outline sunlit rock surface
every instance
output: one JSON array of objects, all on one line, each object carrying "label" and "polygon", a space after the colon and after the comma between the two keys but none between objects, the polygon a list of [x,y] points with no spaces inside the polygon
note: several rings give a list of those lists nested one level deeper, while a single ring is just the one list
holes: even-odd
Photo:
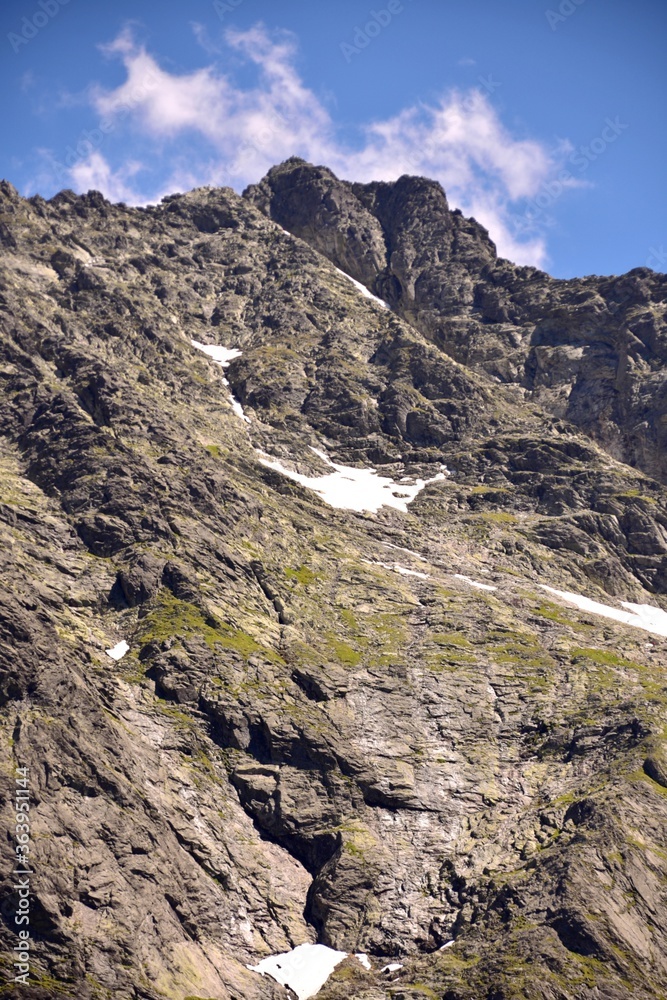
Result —
[{"label": "sunlit rock surface", "polygon": [[[255,1000],[288,996],[276,979],[252,970],[269,958],[318,944],[345,954],[316,995],[327,1000],[436,997],[448,1000],[659,998],[667,992],[666,937],[667,515],[663,408],[665,277],[641,268],[625,276],[562,282],[498,259],[482,227],[450,210],[438,184],[409,177],[390,185],[345,185],[323,169],[289,160],[243,198],[226,189],[200,189],[145,209],[111,205],[96,193],[25,200],[1,185],[0,525],[2,562],[0,678],[5,816],[12,817],[15,766],[29,767],[32,805],[31,997]],[[15,848],[8,819],[3,843],[3,959],[12,968]],[[4,991],[15,1000],[29,995],[19,984]],[[367,298],[348,276],[391,307]]]}]

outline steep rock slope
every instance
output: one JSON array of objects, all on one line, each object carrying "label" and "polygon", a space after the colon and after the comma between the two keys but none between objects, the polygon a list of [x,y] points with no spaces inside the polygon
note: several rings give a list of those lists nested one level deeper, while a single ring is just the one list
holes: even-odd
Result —
[{"label": "steep rock slope", "polygon": [[389,303],[406,320],[449,355],[504,382],[513,382],[553,413],[575,423],[616,457],[663,481],[667,480],[667,324],[665,320],[667,278],[641,266],[620,277],[556,280],[541,271],[499,259],[486,230],[475,221],[449,209],[445,193],[437,182],[406,175],[394,183],[355,184],[338,180],[331,171],[294,158],[272,169],[261,183],[246,189],[245,196],[288,230],[302,238]]},{"label": "steep rock slope", "polygon": [[[7,997],[256,998],[286,996],[284,989],[245,968],[262,957],[310,941],[370,954],[371,970],[348,958],[321,991],[322,997],[570,998],[662,996],[667,988],[665,882],[667,639],[577,608],[542,589],[542,583],[619,607],[618,599],[663,608],[667,579],[667,493],[661,484],[617,460],[567,422],[522,393],[448,357],[426,332],[364,296],[318,249],[287,233],[230,190],[201,189],[144,210],[111,205],[96,193],[24,200],[2,185],[1,455],[3,796],[10,834],[14,766],[31,768],[33,985],[5,988]],[[359,512],[328,506],[302,479],[331,474],[330,459],[340,466],[375,467],[392,483],[397,505]],[[381,233],[372,219],[332,246],[375,265],[382,261]],[[10,976],[16,900],[9,874],[3,881],[3,967]],[[242,351],[223,369],[191,342]],[[419,478],[432,481],[401,511],[401,494]],[[343,255],[336,265],[369,285],[368,276]],[[117,662],[104,653],[124,638],[130,651]],[[474,243],[479,227],[461,220]]]}]

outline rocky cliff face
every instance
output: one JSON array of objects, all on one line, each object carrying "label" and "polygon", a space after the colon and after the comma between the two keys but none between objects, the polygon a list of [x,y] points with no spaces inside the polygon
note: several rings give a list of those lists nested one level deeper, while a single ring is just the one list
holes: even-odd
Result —
[{"label": "rocky cliff face", "polygon": [[[288,160],[242,198],[227,189],[200,189],[142,210],[109,204],[97,193],[22,200],[7,183],[0,190],[2,590],[0,664],[5,872],[11,872],[14,768],[29,767],[32,801],[31,985],[4,988],[8,997],[279,998],[286,990],[246,968],[264,956],[314,941],[370,956],[370,972],[352,958],[339,965],[319,997],[579,1000],[662,997],[667,989],[666,726],[667,491],[664,482],[664,277],[641,268],[622,278],[562,282],[498,259],[483,228],[449,209],[440,187],[421,178],[365,186],[344,184],[323,169]],[[654,607],[652,631],[582,609],[542,585],[622,611],[621,601]],[[349,510],[350,479],[371,465],[389,485],[378,509]],[[3,972],[11,981],[17,898],[10,874],[3,880]],[[339,507],[326,502],[314,487],[333,472],[339,467]],[[222,367],[193,343],[240,350]],[[130,651],[117,661],[105,653],[123,639]],[[390,305],[365,296],[347,274]]]},{"label": "rocky cliff face", "polygon": [[622,277],[557,280],[540,271],[499,259],[485,229],[450,208],[440,184],[421,178],[403,176],[395,183],[352,184],[338,180],[329,170],[294,159],[272,169],[261,183],[247,189],[244,195],[267,214],[390,303],[395,311],[451,357],[502,382],[519,385],[528,399],[576,425],[614,456],[664,482],[667,477],[667,341],[665,318],[667,279],[647,268],[637,268]]}]

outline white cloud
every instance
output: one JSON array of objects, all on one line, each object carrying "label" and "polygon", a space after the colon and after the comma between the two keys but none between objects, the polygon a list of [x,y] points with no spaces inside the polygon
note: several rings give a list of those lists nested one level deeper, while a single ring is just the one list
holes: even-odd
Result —
[{"label": "white cloud", "polygon": [[140,204],[143,200],[127,182],[142,169],[142,165],[136,161],[127,161],[122,168],[114,172],[100,152],[94,150],[87,158],[82,160],[72,167],[70,172],[75,188],[81,191],[98,190],[104,193],[107,198],[112,201],[121,201],[131,204]]},{"label": "white cloud", "polygon": [[[511,220],[557,171],[567,145],[552,151],[536,140],[513,137],[481,89],[449,91],[435,104],[409,106],[390,118],[369,123],[360,130],[361,142],[355,147],[338,139],[336,126],[322,102],[302,81],[295,67],[296,43],[287,32],[270,34],[259,24],[245,31],[227,30],[224,42],[234,54],[257,67],[256,84],[243,88],[213,64],[183,75],[163,70],[151,54],[134,42],[130,29],[123,32],[103,51],[124,61],[126,81],[114,90],[92,89],[89,97],[100,116],[113,119],[121,114],[141,133],[161,143],[161,164],[165,157],[164,143],[173,166],[172,191],[207,183],[228,184],[238,189],[260,178],[270,166],[292,155],[327,165],[343,178],[362,181],[395,179],[404,173],[422,174],[441,181],[451,203],[476,218],[488,228],[501,253],[521,263],[543,264],[547,255],[543,235],[531,230],[518,239]],[[114,173],[98,150],[71,170],[74,183],[80,191],[93,181],[109,197],[122,197],[124,201],[155,200],[157,193],[130,193],[127,180],[137,171],[132,165]],[[182,139],[189,134],[210,145],[210,154],[182,162]]]},{"label": "white cloud", "polygon": [[209,33],[205,25],[193,20],[190,25],[197,42],[207,55],[220,55],[221,51],[220,45],[211,40]]}]

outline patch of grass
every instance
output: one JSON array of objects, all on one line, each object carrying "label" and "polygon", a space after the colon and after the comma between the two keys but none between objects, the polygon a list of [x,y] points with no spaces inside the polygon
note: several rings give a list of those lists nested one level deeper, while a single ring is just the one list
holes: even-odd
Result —
[{"label": "patch of grass", "polygon": [[253,654],[259,654],[274,662],[283,662],[281,657],[274,651],[260,644],[249,634],[226,623],[220,622],[211,616],[207,616],[195,605],[178,599],[166,590],[161,590],[154,605],[145,618],[140,621],[138,638],[141,645],[151,642],[162,642],[171,638],[184,639],[190,637],[200,637],[210,649],[220,647],[236,651],[246,659]]},{"label": "patch of grass", "polygon": [[509,663],[521,663],[528,665],[541,666],[553,668],[557,665],[552,657],[540,646],[534,637],[524,633],[515,632],[508,637],[506,633],[497,634],[489,633],[488,638],[502,639],[502,642],[492,642],[486,645],[486,649],[498,664]]},{"label": "patch of grass", "polygon": [[319,665],[323,663],[323,657],[321,652],[319,652],[312,646],[300,640],[291,641],[289,645],[283,650],[286,661],[291,664]]},{"label": "patch of grass", "polygon": [[284,570],[285,576],[289,579],[294,580],[303,586],[307,586],[312,583],[317,579],[318,575],[312,571],[307,566],[303,565],[295,569],[287,568]]},{"label": "patch of grass", "polygon": [[31,971],[29,978],[29,987],[41,989],[48,991],[49,995],[58,995],[71,997],[75,996],[71,989],[61,981],[60,981],[46,974],[41,974]]},{"label": "patch of grass", "polygon": [[435,960],[438,969],[446,973],[458,973],[463,971],[472,969],[481,962],[480,956],[476,955],[469,957],[464,957],[457,952],[455,948],[451,948],[444,951],[437,951]]},{"label": "patch of grass", "polygon": [[509,513],[501,511],[493,511],[491,512],[482,512],[479,516],[483,518],[486,521],[495,524],[516,524],[519,518]]},{"label": "patch of grass", "polygon": [[394,612],[378,612],[367,616],[374,633],[385,643],[390,643],[396,645],[405,641],[405,620],[404,615]]},{"label": "patch of grass", "polygon": [[458,665],[476,663],[476,656],[467,651],[472,649],[472,643],[462,634],[458,632],[450,632],[448,633],[435,633],[430,636],[430,640],[442,650],[442,654],[434,657],[424,656],[424,663],[431,672],[438,674],[445,672],[450,672]]},{"label": "patch of grass", "polygon": [[654,792],[667,799],[667,789],[644,772],[643,769],[639,769],[628,775],[628,779],[633,782],[641,781],[648,785],[652,790]]},{"label": "patch of grass", "polygon": [[[485,651],[497,665],[509,668],[513,676],[522,680],[526,685],[526,694],[541,694],[553,684],[558,666],[556,662],[544,648],[540,646],[535,637],[522,632],[504,633],[506,632],[488,632]],[[490,638],[497,641],[489,643]]]},{"label": "patch of grass", "polygon": [[561,607],[550,602],[542,602],[538,607],[533,609],[533,613],[552,622],[569,627],[577,631],[591,630],[591,626],[583,624],[565,616]]},{"label": "patch of grass", "polygon": [[374,852],[378,849],[378,841],[373,833],[359,821],[352,820],[336,828],[342,836],[342,847],[344,851],[353,857],[365,862],[372,860]]},{"label": "patch of grass", "polygon": [[471,495],[485,495],[491,493],[507,493],[510,491],[503,487],[494,487],[486,485],[477,485],[470,491]]},{"label": "patch of grass", "polygon": [[166,702],[161,701],[157,703],[159,711],[170,719],[176,728],[183,730],[193,730],[195,723],[193,717],[182,711],[174,705]]},{"label": "patch of grass", "polygon": [[468,666],[476,662],[475,657],[462,653],[447,652],[446,656],[424,659],[424,666],[430,671],[435,674],[450,673],[462,677],[473,678],[473,674],[462,669],[464,666]]},{"label": "patch of grass", "polygon": [[610,651],[596,648],[580,648],[579,647],[571,649],[571,656],[573,661],[584,659],[588,660],[594,663],[606,666],[612,666],[641,668],[641,665],[622,658]]},{"label": "patch of grass", "polygon": [[472,644],[463,634],[456,632],[450,632],[448,633],[436,633],[431,636],[433,642],[440,646],[452,646],[464,648],[471,648]]},{"label": "patch of grass", "polygon": [[632,489],[622,492],[613,494],[613,498],[625,501],[639,498],[643,501],[652,504],[656,504],[657,500],[653,497],[643,493],[638,489]]},{"label": "patch of grass", "polygon": [[356,619],[353,613],[349,609],[345,608],[340,611],[340,616],[343,621],[348,628],[353,629],[356,633],[359,629],[359,627]]},{"label": "patch of grass", "polygon": [[330,637],[327,644],[337,660],[347,666],[357,666],[361,659],[361,653],[356,650],[349,644],[334,637]]},{"label": "patch of grass", "polygon": [[134,657],[130,657],[128,661],[124,658],[123,664],[124,668],[119,673],[120,678],[127,683],[132,684],[140,684],[145,678],[145,669],[139,660]]}]

